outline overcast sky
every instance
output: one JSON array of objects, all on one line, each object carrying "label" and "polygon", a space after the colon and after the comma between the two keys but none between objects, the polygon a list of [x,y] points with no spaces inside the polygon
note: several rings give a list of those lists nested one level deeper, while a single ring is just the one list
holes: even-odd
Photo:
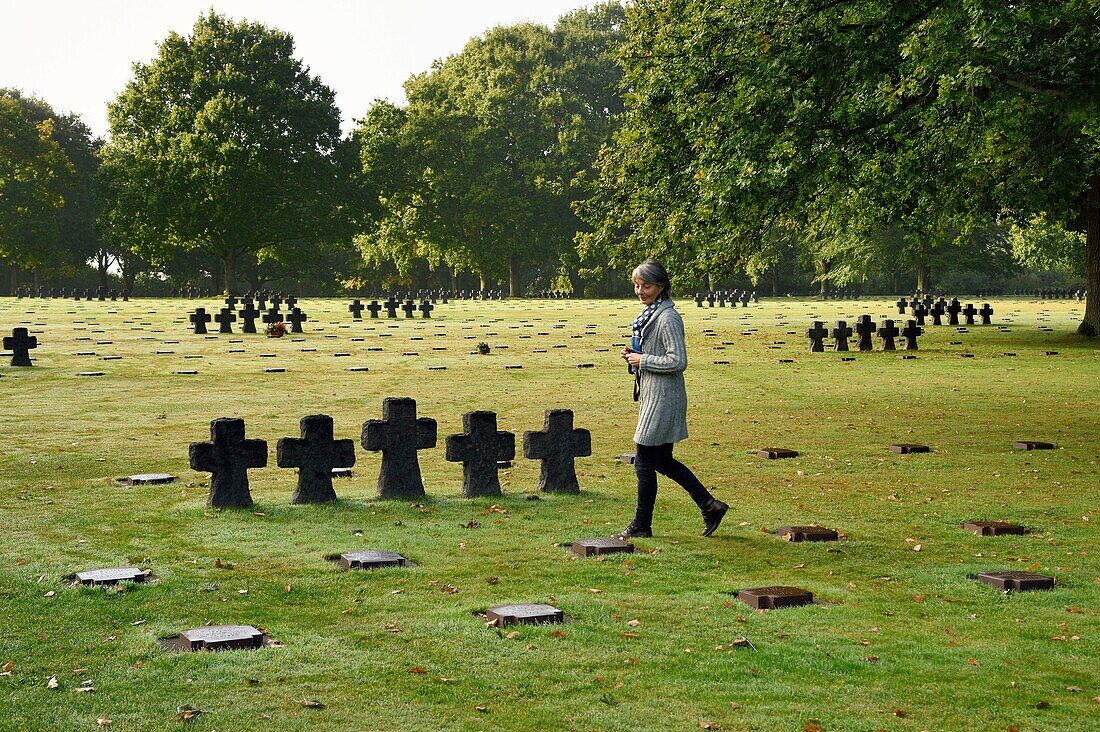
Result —
[{"label": "overcast sky", "polygon": [[460,51],[469,38],[497,25],[528,21],[552,25],[559,16],[576,8],[592,6],[594,0],[65,0],[0,0],[0,87],[13,87],[48,102],[58,113],[76,112],[97,136],[107,136],[107,106],[130,80],[134,61],[149,61],[157,54],[157,45],[172,31],[188,36],[195,21],[210,8],[233,19],[248,19],[292,34],[297,56],[334,91],[346,133],[378,97],[403,105],[403,83],[409,75],[429,69],[432,61]]}]

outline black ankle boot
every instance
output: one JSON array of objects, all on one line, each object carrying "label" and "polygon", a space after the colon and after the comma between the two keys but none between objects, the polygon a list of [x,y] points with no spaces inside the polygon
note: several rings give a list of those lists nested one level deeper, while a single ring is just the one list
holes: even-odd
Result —
[{"label": "black ankle boot", "polygon": [[728,505],[717,499],[712,499],[706,506],[701,509],[704,522],[704,530],[702,536],[710,536],[717,529],[728,509]]},{"label": "black ankle boot", "polygon": [[648,538],[652,537],[652,532],[651,528],[645,528],[636,526],[632,521],[631,524],[625,529],[617,534],[615,538],[618,538],[624,540],[635,537]]}]

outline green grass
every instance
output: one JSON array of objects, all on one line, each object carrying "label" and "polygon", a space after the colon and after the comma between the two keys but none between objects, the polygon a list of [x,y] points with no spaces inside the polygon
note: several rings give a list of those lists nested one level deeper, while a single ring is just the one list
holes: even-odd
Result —
[{"label": "green grass", "polygon": [[[747,309],[702,309],[681,302],[689,341],[689,437],[676,452],[732,508],[717,536],[702,540],[700,517],[682,490],[662,479],[652,540],[637,540],[638,554],[580,561],[567,551],[575,538],[608,535],[625,526],[633,512],[634,473],[616,457],[630,448],[636,418],[629,378],[616,354],[638,306],[629,301],[458,303],[438,307],[431,321],[351,321],[344,300],[308,300],[305,339],[190,335],[185,310],[204,303],[158,300],[111,303],[0,300],[3,331],[24,322],[40,337],[32,370],[0,366],[0,506],[5,518],[0,557],[0,665],[12,662],[11,675],[0,677],[0,727],[7,729],[92,729],[105,717],[113,730],[351,729],[691,729],[960,730],[965,729],[1086,730],[1100,725],[1098,503],[1100,349],[1074,335],[1080,304],[993,300],[996,324],[1012,318],[1011,329],[929,327],[914,361],[889,353],[809,354],[802,335],[812,319],[898,316],[890,302],[766,302]],[[429,498],[420,505],[374,499],[379,456],[357,448],[356,478],[337,481],[335,506],[291,506],[295,472],[273,466],[277,438],[297,435],[300,416],[323,412],[334,417],[337,436],[358,439],[363,421],[379,417],[383,397],[415,396],[421,415],[438,419],[440,445],[419,455]],[[496,410],[501,430],[541,430],[543,409],[567,406],[593,435],[593,457],[579,460],[581,495],[534,497],[539,465],[521,457],[502,475],[503,499],[470,501],[460,497],[461,466],[444,461],[443,436],[460,431],[463,411]],[[187,444],[209,438],[209,420],[222,416],[245,417],[248,436],[268,440],[270,468],[250,471],[254,508],[217,511],[205,507],[208,475],[188,469]],[[255,624],[283,645],[254,652],[180,654],[163,651],[158,639],[207,623]],[[521,627],[514,638],[486,627],[476,613],[503,602],[553,602],[571,618],[565,626]],[[735,601],[736,589],[789,583],[811,590],[822,605],[763,613]],[[158,583],[110,590],[69,587],[64,578],[82,569],[130,563],[153,570]],[[990,568],[1032,569],[1058,577],[1055,591],[1003,595],[970,577]],[[419,568],[340,573],[325,555],[365,548],[398,550]],[[787,544],[767,532],[787,523],[817,523],[842,530],[848,539],[834,544]],[[1022,537],[978,538],[959,529],[961,521],[981,518],[1019,521],[1033,530]],[[182,477],[173,485],[124,487],[116,477],[163,470]],[[759,447],[796,448],[798,459],[766,462],[751,454]],[[895,441],[928,443],[933,454],[897,456],[886,449]],[[1017,438],[1055,442],[1055,451],[1025,453],[1011,449]],[[183,704],[204,710],[188,723],[177,720]],[[495,347],[488,356],[470,355],[480,340]]]}]

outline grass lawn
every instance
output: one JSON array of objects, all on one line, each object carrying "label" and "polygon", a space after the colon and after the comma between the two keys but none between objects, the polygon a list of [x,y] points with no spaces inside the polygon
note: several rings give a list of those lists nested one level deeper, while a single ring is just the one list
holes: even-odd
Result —
[{"label": "grass lawn", "polygon": [[[700,538],[701,519],[683,490],[662,479],[652,539],[636,540],[638,553],[580,560],[568,551],[573,539],[610,535],[628,524],[634,504],[634,472],[617,457],[632,448],[636,409],[619,351],[639,306],[633,301],[440,303],[430,320],[352,320],[345,300],[305,300],[306,333],[277,340],[258,335],[193,335],[187,310],[217,301],[141,300],[114,303],[0,299],[0,331],[24,324],[39,338],[34,369],[0,365],[0,508],[5,516],[1,547],[0,729],[619,730],[1094,730],[1100,727],[1100,500],[1100,344],[1073,336],[1083,304],[992,299],[995,326],[928,327],[917,353],[808,353],[804,333],[813,320],[898,317],[892,299],[834,302],[766,301],[745,309],[681,307],[688,334],[689,437],[676,452],[732,508],[715,537]],[[470,409],[493,409],[504,431],[541,430],[544,409],[573,408],[576,425],[592,431],[593,456],[578,460],[580,495],[536,495],[539,464],[521,456],[501,476],[503,498],[462,499],[460,465],[444,461],[443,442]],[[419,414],[438,420],[439,445],[419,453],[428,498],[419,504],[375,499],[379,456],[358,446],[362,422],[379,418],[385,396],[414,396]],[[291,506],[296,471],[275,467],[275,441],[297,435],[300,416],[331,414],[338,437],[356,441],[355,476],[337,481],[334,505]],[[252,509],[207,509],[208,474],[189,470],[188,443],[208,440],[210,419],[243,416],[249,437],[268,440],[269,467],[250,471]],[[248,624],[264,629],[278,645],[255,651],[186,654],[165,651],[159,639],[206,624]],[[477,615],[495,603],[552,603],[569,617],[566,625],[497,630]],[[814,592],[815,606],[755,611],[734,597],[740,588],[790,584]],[[158,582],[110,589],[69,586],[74,571],[121,565],[149,568]],[[342,573],[326,556],[359,549],[395,550],[418,564],[416,568]],[[1029,570],[1057,577],[1054,591],[1004,594],[972,578],[987,569]],[[837,543],[786,543],[773,532],[783,524],[821,524],[844,533]],[[1016,521],[1031,529],[1025,536],[978,537],[959,528],[971,519]],[[147,472],[173,472],[175,484],[127,487],[117,478]],[[762,460],[754,453],[765,446],[798,450],[796,459]],[[1056,443],[1056,450],[1024,452],[1011,446],[1022,438]],[[894,455],[888,444],[926,443],[931,454]],[[492,347],[490,355],[470,354],[482,340]]]}]

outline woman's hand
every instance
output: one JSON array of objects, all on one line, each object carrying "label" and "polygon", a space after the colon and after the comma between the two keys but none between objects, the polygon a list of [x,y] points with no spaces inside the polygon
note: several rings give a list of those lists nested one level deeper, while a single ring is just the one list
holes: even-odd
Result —
[{"label": "woman's hand", "polygon": [[643,354],[635,352],[627,348],[623,348],[620,354],[624,361],[626,361],[632,368],[639,368]]}]

